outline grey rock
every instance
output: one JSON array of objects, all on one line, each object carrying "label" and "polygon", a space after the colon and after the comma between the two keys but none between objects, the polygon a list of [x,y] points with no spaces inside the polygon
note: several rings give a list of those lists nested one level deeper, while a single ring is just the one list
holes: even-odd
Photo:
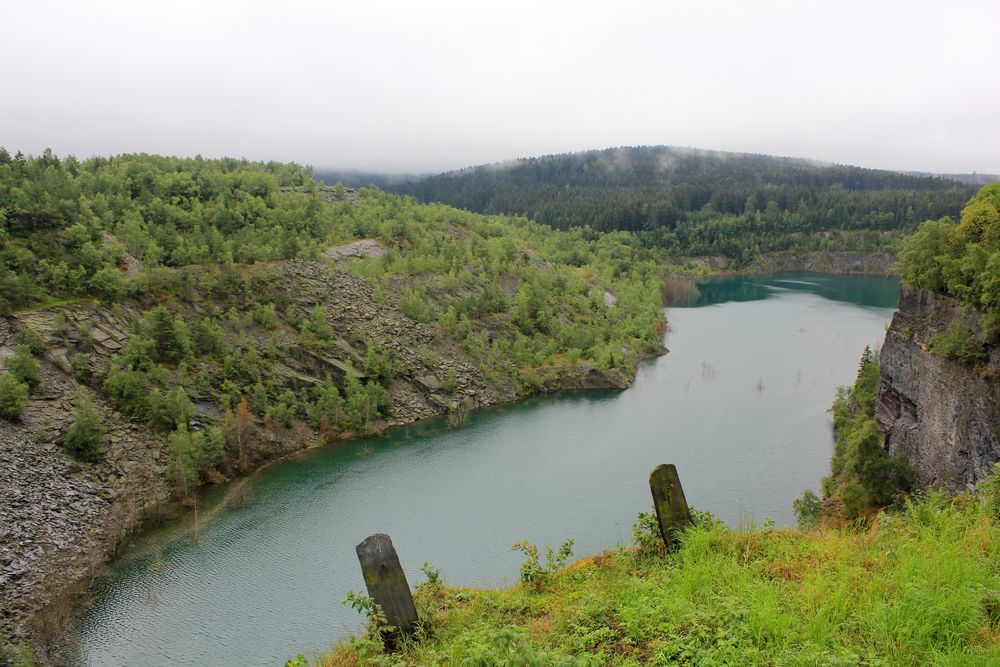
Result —
[{"label": "grey rock", "polygon": [[932,354],[926,347],[929,338],[956,322],[964,323],[982,340],[978,312],[967,312],[952,298],[905,286],[901,292],[899,309],[894,316],[882,347],[876,416],[885,449],[891,455],[904,454],[914,468],[920,486],[939,486],[954,491],[967,491],[991,471],[992,464],[1000,459],[1000,370],[998,350],[990,346],[990,360],[979,369]]}]

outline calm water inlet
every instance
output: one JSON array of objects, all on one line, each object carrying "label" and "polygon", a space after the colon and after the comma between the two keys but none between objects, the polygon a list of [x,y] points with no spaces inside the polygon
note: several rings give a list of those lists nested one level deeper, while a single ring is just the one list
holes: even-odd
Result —
[{"label": "calm water inlet", "polygon": [[365,590],[353,547],[373,531],[390,533],[412,586],[423,579],[419,566],[426,561],[440,569],[445,583],[467,586],[513,584],[522,558],[510,546],[520,539],[555,546],[572,537],[578,557],[628,542],[635,515],[651,506],[646,476],[659,462],[677,464],[689,503],[735,524],[742,520],[794,523],[790,502],[828,473],[832,441],[829,408],[838,386],[852,383],[864,346],[879,346],[898,297],[898,282],[891,278],[781,274],[776,276],[717,280],[702,286],[700,297],[668,309],[668,354],[641,367],[634,386],[627,391],[565,394],[479,411],[457,430],[436,422],[397,430],[387,436],[316,451],[269,468],[253,478],[238,501],[203,512],[196,538],[190,520],[149,533],[114,566],[80,624],[80,664],[98,666],[279,665],[300,651],[322,650],[361,625],[361,617],[340,603],[348,590]]}]

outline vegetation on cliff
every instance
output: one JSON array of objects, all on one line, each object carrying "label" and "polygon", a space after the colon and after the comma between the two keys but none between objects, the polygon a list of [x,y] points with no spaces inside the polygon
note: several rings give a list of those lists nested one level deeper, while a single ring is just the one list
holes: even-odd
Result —
[{"label": "vegetation on cliff", "polygon": [[[903,276],[909,283],[924,289],[951,295],[967,306],[979,311],[988,337],[995,340],[1000,333],[1000,183],[992,183],[983,187],[966,204],[957,223],[949,217],[926,221],[906,244],[901,253]],[[975,358],[980,351],[967,349],[971,332],[956,331],[950,333],[949,339],[939,341],[944,354],[964,359]]]},{"label": "vegetation on cliff", "polygon": [[956,214],[975,188],[952,180],[837,165],[822,165],[804,160],[657,146],[622,148],[540,157],[466,169],[392,186],[394,190],[414,195],[424,201],[438,201],[480,212],[520,214],[559,229],[628,230],[639,234],[646,243],[674,255],[724,255],[745,266],[761,252],[784,250],[837,250],[895,252],[904,234],[911,233],[921,221]]},{"label": "vegetation on cliff", "polygon": [[457,423],[472,409],[536,392],[563,388],[628,386],[638,359],[661,352],[663,267],[634,234],[563,232],[516,217],[484,216],[370,189],[355,191],[314,183],[309,169],[292,164],[127,155],[81,161],[47,152],[38,157],[0,151],[0,431],[11,497],[23,499],[4,508],[4,518],[19,528],[0,540],[0,549],[27,555],[4,565],[0,578],[0,634],[32,638],[43,652],[57,649],[64,633],[57,622],[32,631],[26,622],[46,603],[65,612],[71,606],[53,595],[115,549],[149,509],[172,494],[193,502],[198,486],[247,472],[266,460],[304,447],[444,414]]},{"label": "vegetation on cliff", "polygon": [[[831,474],[822,481],[824,498],[839,500],[843,516],[851,520],[864,513],[871,513],[888,506],[913,489],[913,473],[902,455],[891,457],[883,449],[875,418],[876,396],[879,374],[879,354],[866,347],[860,362],[855,383],[850,387],[839,387],[833,406],[834,450],[831,460]],[[815,498],[808,494],[794,506],[801,523],[807,525],[815,523],[821,508]]]},{"label": "vegetation on cliff", "polygon": [[[364,431],[393,410],[391,389],[400,373],[430,392],[439,404],[466,411],[476,391],[440,358],[457,346],[496,390],[509,397],[564,386],[569,376],[610,371],[631,373],[638,358],[660,352],[662,267],[636,237],[627,233],[560,232],[521,218],[479,215],[368,189],[350,194],[342,187],[322,189],[301,165],[127,155],[78,161],[72,157],[14,155],[0,151],[0,310],[21,316],[43,307],[44,331],[22,326],[19,335],[29,341],[5,358],[0,398],[4,417],[17,420],[40,380],[36,354],[51,361],[123,415],[165,435],[170,448],[166,473],[185,492],[223,472],[246,467],[261,455],[260,427],[291,434],[301,440]],[[98,460],[105,444],[86,392],[81,392],[75,424],[64,434],[63,445],[82,460]],[[377,325],[382,316],[414,322],[424,337],[391,339]],[[425,375],[403,362],[400,344],[426,368]],[[349,299],[328,294],[333,283],[353,286]],[[347,260],[352,242],[367,243]],[[345,330],[345,320],[369,320]]]},{"label": "vegetation on cliff", "polygon": [[[933,492],[891,514],[881,514],[863,527],[776,531],[768,527],[734,531],[706,517],[683,534],[678,552],[666,556],[650,537],[640,534],[644,549],[621,549],[590,558],[551,575],[541,589],[530,581],[506,590],[457,589],[441,585],[435,571],[415,592],[422,625],[416,637],[391,654],[384,651],[373,627],[363,638],[354,638],[311,663],[328,667],[352,665],[629,665],[652,664],[717,665],[985,665],[1000,662],[1000,577],[995,566],[1000,556],[1000,517],[996,514],[997,496],[951,498]],[[289,664],[307,664],[304,658]]]}]

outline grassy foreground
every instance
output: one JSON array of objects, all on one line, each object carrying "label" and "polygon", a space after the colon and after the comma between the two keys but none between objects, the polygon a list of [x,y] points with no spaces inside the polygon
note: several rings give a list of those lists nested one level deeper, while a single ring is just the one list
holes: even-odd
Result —
[{"label": "grassy foreground", "polygon": [[703,520],[688,531],[678,552],[665,556],[649,535],[637,534],[645,547],[608,552],[503,591],[448,588],[428,569],[429,581],[418,586],[415,597],[424,628],[395,653],[385,653],[375,632],[353,638],[311,663],[325,667],[362,664],[389,665],[982,665],[1000,665],[1000,526],[994,501],[968,496],[952,498],[932,493],[892,514],[881,514],[863,527],[733,531],[713,520]]}]

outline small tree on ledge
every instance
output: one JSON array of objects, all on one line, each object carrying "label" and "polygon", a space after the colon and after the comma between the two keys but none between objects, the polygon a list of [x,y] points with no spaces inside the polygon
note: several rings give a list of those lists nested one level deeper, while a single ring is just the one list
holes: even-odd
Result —
[{"label": "small tree on ledge", "polygon": [[92,461],[99,459],[103,452],[105,432],[101,422],[101,416],[91,401],[87,391],[81,388],[76,401],[76,407],[73,423],[66,432],[65,441],[65,448],[72,454],[81,460]]}]

